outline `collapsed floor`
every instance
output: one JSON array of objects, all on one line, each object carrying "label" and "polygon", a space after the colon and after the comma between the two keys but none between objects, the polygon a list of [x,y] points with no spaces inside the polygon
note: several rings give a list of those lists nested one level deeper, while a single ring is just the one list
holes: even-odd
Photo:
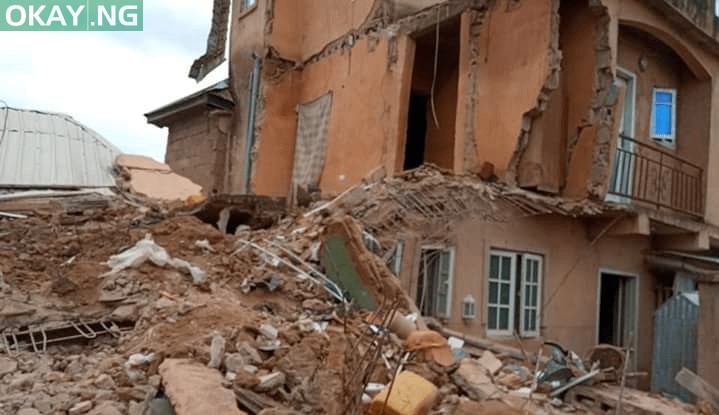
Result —
[{"label": "collapsed floor", "polygon": [[[620,386],[622,363],[582,361],[570,353],[551,347],[552,353],[527,354],[471,337],[449,341],[418,317],[416,323],[404,317],[417,310],[384,265],[384,260],[364,246],[371,233],[381,245],[398,227],[425,226],[440,215],[481,215],[488,218],[501,215],[501,209],[479,209],[473,198],[501,199],[530,209],[526,201],[498,187],[455,179],[450,184],[444,174],[431,170],[354,188],[330,202],[318,201],[306,211],[285,215],[257,230],[239,224],[230,235],[194,216],[195,207],[163,205],[129,196],[97,196],[102,202],[82,200],[81,208],[72,208],[72,201],[18,205],[0,204],[0,211],[16,210],[0,218],[0,414],[196,414],[212,411],[225,414],[361,414],[495,414],[612,413],[621,405],[627,413],[651,414],[711,413],[709,408],[691,406]],[[340,287],[326,275],[322,259],[330,236],[340,236],[360,287]],[[576,212],[597,209],[588,205],[562,205],[535,198],[530,208]],[[440,199],[436,195],[422,200],[422,189],[445,189],[454,196]],[[621,351],[605,351],[603,355],[623,360]],[[350,298],[348,292],[361,292],[366,298]]]}]

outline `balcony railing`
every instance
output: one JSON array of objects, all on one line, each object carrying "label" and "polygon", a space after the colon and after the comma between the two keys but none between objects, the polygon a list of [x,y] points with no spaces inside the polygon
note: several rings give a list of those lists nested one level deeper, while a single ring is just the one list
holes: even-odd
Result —
[{"label": "balcony railing", "polygon": [[609,188],[610,201],[625,203],[632,201],[642,202],[653,205],[659,208],[665,208],[702,218],[704,211],[703,169],[698,166],[654,145],[640,142],[620,135]]}]

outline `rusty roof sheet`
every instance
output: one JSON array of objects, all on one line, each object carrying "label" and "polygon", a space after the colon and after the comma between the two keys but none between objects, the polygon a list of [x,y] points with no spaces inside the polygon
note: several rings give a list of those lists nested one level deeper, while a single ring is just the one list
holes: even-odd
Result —
[{"label": "rusty roof sheet", "polygon": [[122,152],[97,133],[64,114],[0,107],[0,188],[82,188],[111,187],[115,186],[115,179],[113,175],[113,162],[116,156]]}]

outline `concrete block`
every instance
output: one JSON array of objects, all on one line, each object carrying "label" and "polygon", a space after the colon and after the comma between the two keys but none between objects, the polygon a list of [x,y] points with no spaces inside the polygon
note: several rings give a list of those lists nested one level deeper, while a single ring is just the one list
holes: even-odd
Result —
[{"label": "concrete block", "polygon": [[[397,377],[393,385],[389,385],[372,400],[368,411],[369,415],[379,415],[384,410],[384,415],[424,415],[428,413],[436,401],[439,395],[438,389],[431,383],[422,377],[412,372],[402,372]],[[392,390],[390,395],[390,386]]]},{"label": "concrete block", "polygon": [[499,391],[487,374],[484,367],[477,361],[473,359],[467,358],[462,360],[458,369],[451,377],[454,381],[467,395],[471,400],[482,400],[487,399],[493,396]]}]

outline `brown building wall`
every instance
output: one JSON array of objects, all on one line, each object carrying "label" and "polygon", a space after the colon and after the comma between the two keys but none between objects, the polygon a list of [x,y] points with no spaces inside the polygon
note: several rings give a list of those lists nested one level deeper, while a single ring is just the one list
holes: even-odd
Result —
[{"label": "brown building wall", "polygon": [[[605,237],[593,244],[588,237],[586,224],[579,220],[555,216],[516,218],[504,223],[490,223],[477,220],[470,220],[455,224],[447,237],[447,247],[455,247],[455,263],[453,279],[451,317],[448,322],[449,327],[470,334],[487,337],[486,328],[488,258],[492,249],[538,254],[544,257],[541,332],[542,339],[556,341],[582,355],[597,342],[599,274],[601,270],[635,276],[638,281],[638,332],[635,339],[638,344],[638,369],[644,371],[651,370],[654,299],[654,278],[644,266],[642,251],[650,247],[649,238],[639,236]],[[421,245],[416,239],[409,239],[405,247],[401,278],[405,289],[414,296],[417,289],[416,283]],[[469,321],[462,320],[462,302],[467,293],[476,299],[477,318]],[[499,341],[516,346],[516,339],[495,337]],[[525,345],[538,345],[528,338]],[[432,245],[432,241],[424,241],[424,245]]]},{"label": "brown building wall", "polygon": [[500,176],[505,172],[516,148],[522,127],[523,115],[537,105],[538,96],[549,74],[549,56],[551,41],[553,2],[549,0],[540,0],[517,3],[505,0],[498,1],[481,30],[479,39],[478,80],[474,129],[474,138],[476,142],[477,159],[480,163],[488,161],[494,164]]},{"label": "brown building wall", "polygon": [[188,178],[202,187],[205,194],[209,193],[213,190],[222,191],[223,176],[223,165],[221,161],[225,154],[224,147],[226,136],[218,127],[216,117],[211,117],[208,110],[200,110],[185,114],[172,125],[169,130],[167,149],[165,159],[167,164],[177,173]]},{"label": "brown building wall", "polygon": [[697,341],[698,349],[698,360],[697,365],[698,371],[698,375],[715,387],[719,389],[719,355],[716,353],[719,348],[719,284],[699,283],[700,300],[699,315],[698,337]]},{"label": "brown building wall", "polygon": [[296,61],[303,62],[321,51],[327,44],[344,36],[348,33],[359,28],[368,18],[376,0],[357,0],[351,1],[325,0],[274,0],[272,30],[268,37],[268,45],[274,48],[284,58]]},{"label": "brown building wall", "polygon": [[[647,6],[645,2],[637,0],[602,0],[611,17],[610,44],[618,45],[621,25],[635,27],[653,35],[675,51],[682,59],[694,77],[704,82],[707,87],[711,85],[710,97],[699,95],[696,86],[689,86],[690,98],[702,102],[712,102],[708,108],[716,108],[719,103],[719,89],[716,82],[710,81],[719,71],[719,58],[705,47],[690,39],[687,33],[655,10]],[[709,114],[702,114],[703,109],[696,107],[700,113],[689,117],[709,117],[707,144],[697,146],[699,150],[689,148],[685,150],[688,157],[693,157],[699,151],[703,151],[707,156],[707,168],[705,172],[706,184],[706,207],[705,220],[714,225],[719,224],[719,138],[719,112],[713,111]],[[615,47],[613,51],[613,61],[616,68],[619,50]],[[687,112],[679,101],[679,115]],[[701,89],[706,95],[706,89]]]},{"label": "brown building wall", "polygon": [[[394,146],[405,132],[407,100],[401,97],[407,93],[410,73],[405,67],[412,45],[407,37],[391,40],[383,38],[360,38],[351,49],[338,51],[304,68],[302,72],[288,73],[275,82],[265,78],[263,90],[266,106],[263,112],[260,127],[262,131],[254,174],[254,193],[273,195],[286,195],[289,189],[294,153],[294,144],[297,122],[295,109],[298,104],[311,101],[331,91],[333,95],[327,142],[326,161],[319,186],[326,192],[339,192],[357,183],[376,167],[384,165],[388,171],[393,171],[396,155]],[[396,42],[396,63],[391,63],[390,42]]]},{"label": "brown building wall", "polygon": [[264,50],[264,41],[268,0],[258,0],[254,8],[244,11],[240,11],[241,1],[232,1],[232,6],[230,38],[230,76],[233,95],[235,99],[235,104],[232,139],[228,148],[228,193],[241,193],[245,191],[244,186],[245,179],[244,174],[245,139],[247,126],[249,93],[250,89],[250,75],[254,66],[253,52],[262,57]]}]

